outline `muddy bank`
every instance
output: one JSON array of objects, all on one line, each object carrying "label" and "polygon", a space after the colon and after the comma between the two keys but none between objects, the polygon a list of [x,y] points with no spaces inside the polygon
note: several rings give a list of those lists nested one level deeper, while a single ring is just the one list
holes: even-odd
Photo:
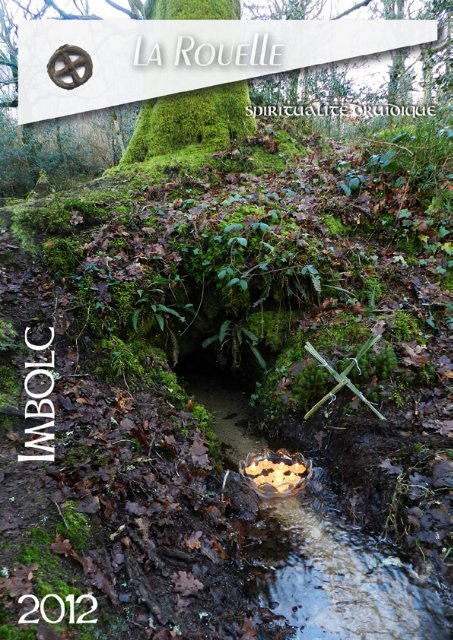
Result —
[{"label": "muddy bank", "polygon": [[[40,261],[24,255],[8,232],[4,232],[0,247],[3,257],[8,256],[8,267],[0,270],[0,315],[8,344],[2,345],[1,461],[1,521],[0,636],[19,640],[35,637],[35,630],[19,629],[17,622],[23,610],[16,602],[21,594],[34,594],[41,598],[48,593],[67,594],[93,593],[98,601],[98,621],[94,630],[39,624],[36,637],[48,639],[133,637],[163,640],[176,637],[225,639],[269,637],[270,624],[260,618],[256,601],[246,594],[240,569],[247,561],[248,526],[258,518],[257,498],[232,475],[226,491],[222,492],[222,473],[203,427],[207,414],[186,404],[183,392],[168,368],[149,389],[131,392],[127,384],[108,385],[94,374],[97,346],[88,336],[81,337],[74,324],[74,299],[52,280]],[[24,450],[24,418],[24,363],[30,355],[23,345],[24,328],[31,325],[34,341],[43,343],[50,325],[56,328],[55,388],[51,396],[57,410],[56,461],[19,467],[16,455]]]},{"label": "muddy bank", "polygon": [[396,543],[405,556],[409,559],[424,573],[434,572],[444,584],[444,593],[448,596],[445,584],[451,585],[452,576],[448,557],[449,543],[449,510],[451,506],[452,468],[445,445],[445,439],[421,427],[419,419],[405,419],[403,415],[387,415],[388,419],[384,422],[374,420],[360,410],[357,415],[339,418],[332,415],[321,420],[305,422],[302,416],[293,417],[275,429],[275,434],[279,439],[286,438],[297,448],[310,451],[314,455],[321,458],[335,484],[341,508],[353,522]]},{"label": "muddy bank", "polygon": [[[331,481],[330,462],[317,443],[312,450],[315,467],[313,478],[301,495],[283,499],[261,500],[259,505],[264,527],[255,527],[249,548],[250,554],[244,570],[250,594],[259,599],[263,611],[276,617],[273,638],[285,633],[295,640],[317,637],[346,640],[362,637],[373,638],[385,637],[397,640],[408,637],[424,640],[431,637],[448,638],[444,610],[435,581],[426,575],[417,574],[395,546],[372,534],[369,527],[360,526],[344,513],[338,491],[340,483]],[[249,451],[282,445],[295,446],[295,441],[270,439],[250,428],[249,420],[253,415],[241,384],[230,375],[223,375],[218,371],[198,371],[188,370],[189,391],[212,411],[216,418],[216,432],[223,443],[224,454],[232,470]],[[304,451],[310,448],[307,440]]]}]

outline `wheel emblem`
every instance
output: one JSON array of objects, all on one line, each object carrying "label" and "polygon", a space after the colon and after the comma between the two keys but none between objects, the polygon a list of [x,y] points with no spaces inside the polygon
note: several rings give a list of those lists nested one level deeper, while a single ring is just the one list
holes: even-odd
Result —
[{"label": "wheel emblem", "polygon": [[89,54],[79,47],[66,44],[56,50],[48,62],[47,69],[48,75],[55,84],[63,89],[72,90],[84,84],[91,78],[93,71],[93,63]]}]

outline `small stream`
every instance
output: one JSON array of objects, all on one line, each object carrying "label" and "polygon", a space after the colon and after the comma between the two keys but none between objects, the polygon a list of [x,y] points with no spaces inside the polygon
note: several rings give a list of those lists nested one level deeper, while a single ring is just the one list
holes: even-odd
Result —
[{"label": "small stream", "polygon": [[[289,637],[295,640],[443,640],[449,638],[448,627],[439,595],[431,583],[424,581],[409,567],[402,563],[392,548],[370,536],[365,535],[344,519],[336,506],[336,498],[329,486],[325,472],[314,462],[314,475],[305,492],[296,497],[263,501],[262,508],[269,516],[279,521],[282,530],[281,539],[275,539],[257,551],[257,564],[266,566],[264,571],[251,572],[251,590],[258,598],[263,607],[282,617],[294,630]],[[250,415],[246,395],[235,389],[228,389],[213,377],[191,375],[188,390],[216,416],[216,433],[224,444],[226,461],[235,464],[250,451],[270,446],[263,436],[247,432],[247,420]]]}]

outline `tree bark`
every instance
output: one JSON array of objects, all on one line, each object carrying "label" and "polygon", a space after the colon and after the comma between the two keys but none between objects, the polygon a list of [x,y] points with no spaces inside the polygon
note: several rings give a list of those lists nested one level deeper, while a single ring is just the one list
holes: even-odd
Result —
[{"label": "tree bark", "polygon": [[[237,82],[232,84],[164,97],[144,103],[131,140],[121,162],[122,166],[148,160],[156,156],[170,154],[188,147],[213,151],[228,147],[232,140],[244,138],[255,131],[255,121],[246,115],[246,108],[250,101],[247,82]],[[148,0],[145,6],[145,18],[150,19],[191,19],[195,20],[208,19],[220,19],[227,20],[240,18],[240,0]]]}]

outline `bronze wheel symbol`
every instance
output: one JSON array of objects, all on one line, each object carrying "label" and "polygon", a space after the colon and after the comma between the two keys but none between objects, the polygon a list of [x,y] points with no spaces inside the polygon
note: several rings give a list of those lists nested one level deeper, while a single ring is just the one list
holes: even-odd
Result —
[{"label": "bronze wheel symbol", "polygon": [[84,84],[91,78],[93,71],[93,65],[92,60],[89,54],[79,47],[66,44],[57,49],[48,62],[47,69],[48,74],[52,81],[58,86],[64,89],[71,90]]}]

